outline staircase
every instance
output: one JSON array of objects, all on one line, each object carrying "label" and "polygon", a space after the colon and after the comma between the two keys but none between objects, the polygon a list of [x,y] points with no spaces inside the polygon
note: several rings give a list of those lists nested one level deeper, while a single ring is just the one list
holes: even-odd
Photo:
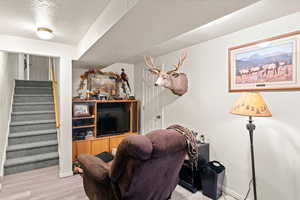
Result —
[{"label": "staircase", "polygon": [[58,164],[58,147],[54,108],[51,81],[26,81],[16,80],[16,84],[14,98],[12,114],[11,118],[10,131],[8,138],[8,145],[6,151],[6,161],[4,165],[4,174],[7,175],[31,170],[33,169],[42,168]]}]

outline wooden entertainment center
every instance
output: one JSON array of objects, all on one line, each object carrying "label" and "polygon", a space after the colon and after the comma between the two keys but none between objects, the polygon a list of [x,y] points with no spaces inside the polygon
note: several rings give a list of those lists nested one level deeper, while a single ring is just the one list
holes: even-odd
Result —
[{"label": "wooden entertainment center", "polygon": [[[72,158],[74,162],[79,154],[87,154],[96,155],[103,152],[112,152],[113,149],[118,147],[118,146],[125,137],[132,134],[137,134],[139,130],[139,108],[137,100],[77,100],[73,100],[73,109],[76,104],[84,105],[85,104],[89,106],[90,114],[89,116],[74,116],[74,108],[72,117],[73,125],[73,137],[72,150],[73,154]],[[101,107],[104,104],[113,107],[116,105],[122,106],[128,114],[129,120],[128,131],[119,133],[115,132],[109,135],[99,135],[99,131],[96,131],[100,129],[97,126],[97,120],[99,124],[99,121],[101,113]],[[78,140],[76,137],[74,140],[74,135],[78,130],[82,131],[87,130],[93,132],[92,136]],[[86,120],[89,123],[85,124],[79,124],[78,126],[78,121],[81,122]]]}]

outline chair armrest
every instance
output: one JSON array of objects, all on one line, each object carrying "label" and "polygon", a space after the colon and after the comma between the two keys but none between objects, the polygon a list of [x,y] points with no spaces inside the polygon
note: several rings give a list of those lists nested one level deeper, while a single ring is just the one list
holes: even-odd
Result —
[{"label": "chair armrest", "polygon": [[81,164],[83,169],[83,173],[94,179],[98,182],[106,183],[109,179],[109,175],[110,167],[105,162],[98,158],[94,156],[85,154],[81,154],[78,156],[78,160]]}]

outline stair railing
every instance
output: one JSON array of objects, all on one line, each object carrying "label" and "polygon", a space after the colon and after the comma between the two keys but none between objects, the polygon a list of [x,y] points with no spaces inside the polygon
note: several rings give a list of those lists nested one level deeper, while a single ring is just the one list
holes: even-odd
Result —
[{"label": "stair railing", "polygon": [[55,74],[53,58],[49,58],[49,63],[51,71],[51,75],[52,87],[54,103],[55,116],[56,124],[56,128],[59,128],[60,127],[58,111],[57,104],[57,97],[56,93],[57,83],[55,76]]}]

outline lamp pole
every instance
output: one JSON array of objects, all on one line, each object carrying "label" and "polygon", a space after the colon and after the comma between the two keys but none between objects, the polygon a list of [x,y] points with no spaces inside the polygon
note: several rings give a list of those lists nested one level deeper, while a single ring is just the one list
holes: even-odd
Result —
[{"label": "lamp pole", "polygon": [[254,200],[257,200],[256,182],[255,167],[254,153],[253,138],[253,133],[255,129],[255,125],[253,123],[252,116],[249,116],[249,120],[247,125],[247,129],[249,133],[250,139],[251,155],[252,171],[253,190],[254,194]]}]

